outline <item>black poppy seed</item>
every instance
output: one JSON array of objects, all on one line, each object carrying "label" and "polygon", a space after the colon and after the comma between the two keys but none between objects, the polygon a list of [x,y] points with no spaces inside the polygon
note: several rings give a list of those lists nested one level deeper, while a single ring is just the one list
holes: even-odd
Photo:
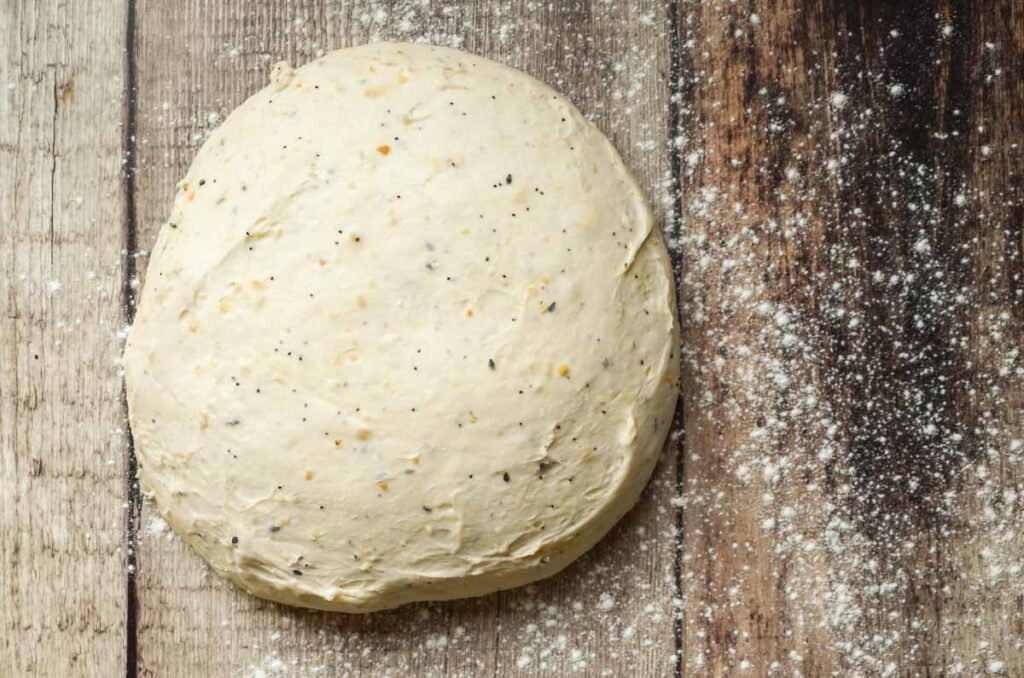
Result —
[{"label": "black poppy seed", "polygon": [[292,570],[293,574],[294,574],[298,576],[302,576],[303,574],[302,570],[294,569]]},{"label": "black poppy seed", "polygon": [[492,359],[488,359],[488,364],[489,368],[493,370],[496,369],[496,364],[494,360]]},{"label": "black poppy seed", "polygon": [[510,482],[510,475],[508,472],[504,472],[506,473],[503,473],[503,479],[506,483]]},{"label": "black poppy seed", "polygon": [[239,543],[239,539],[237,536],[233,536],[231,539],[231,543],[234,544],[235,544]]}]

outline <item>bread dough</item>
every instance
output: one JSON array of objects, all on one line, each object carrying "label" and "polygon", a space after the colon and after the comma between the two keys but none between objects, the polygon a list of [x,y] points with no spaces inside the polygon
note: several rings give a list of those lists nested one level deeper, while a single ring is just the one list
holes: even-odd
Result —
[{"label": "bread dough", "polygon": [[270,85],[241,105],[206,141],[179,187],[170,218],[160,231],[123,361],[141,486],[171,526],[219,573],[257,596],[293,605],[352,612],[372,611],[415,601],[473,596],[524,584],[557,572],[593,545],[635,503],[653,468],[672,418],[678,361],[673,280],[666,252],[643,194],[607,138],[558,93],[520,72],[456,50],[410,44],[378,44],[333,52],[297,70],[278,64]]}]

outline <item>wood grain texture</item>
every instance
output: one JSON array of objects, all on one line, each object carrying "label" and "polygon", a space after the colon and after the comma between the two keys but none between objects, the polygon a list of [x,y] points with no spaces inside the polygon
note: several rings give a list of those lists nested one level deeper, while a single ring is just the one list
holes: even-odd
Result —
[{"label": "wood grain texture", "polygon": [[11,2],[0,4],[0,674],[12,676],[117,675],[125,669],[124,451],[117,358],[123,276],[121,145],[124,7],[112,2]]},{"label": "wood grain texture", "polygon": [[1014,0],[986,3],[916,2],[755,2],[680,3],[678,22],[682,45],[681,153],[685,423],[683,565],[685,674],[940,675],[1024,675],[1021,513],[1024,304],[1020,141],[1024,99],[1021,80],[1024,3]]},{"label": "wood grain texture", "polygon": [[[674,668],[675,642],[673,631],[675,509],[671,503],[675,475],[673,454],[668,454],[638,508],[588,556],[560,576],[526,589],[450,604],[420,605],[366,617],[299,611],[259,601],[221,581],[178,539],[163,535],[154,510],[144,507],[138,549],[138,664],[140,675],[224,676],[263,671],[271,675],[436,676],[606,674],[670,675]],[[671,183],[669,148],[669,12],[660,2],[600,3],[480,2],[454,3],[193,2],[139,4],[137,54],[139,89],[137,200],[140,248],[150,246],[168,211],[175,186],[210,127],[265,84],[270,66],[280,59],[299,65],[328,50],[379,39],[422,40],[459,47],[524,70],[562,91],[612,137],[645,188],[657,199]],[[671,212],[671,202],[658,199],[659,212]]]},{"label": "wood grain texture", "polygon": [[[11,2],[0,10],[0,675],[364,675],[368,676],[673,675],[1024,675],[1024,361],[1024,155],[1024,1],[638,0],[618,2],[348,1]],[[669,235],[680,281],[684,336],[682,464],[669,450],[639,506],[590,554],[563,574],[525,590],[362,617],[293,610],[256,600],[220,581],[133,496],[116,362],[133,291],[134,247],[151,247],[178,181],[210,128],[264,83],[273,61],[305,62],[323,51],[376,39],[424,40],[463,48],[525,70],[564,92],[610,135],[649,193]]]}]

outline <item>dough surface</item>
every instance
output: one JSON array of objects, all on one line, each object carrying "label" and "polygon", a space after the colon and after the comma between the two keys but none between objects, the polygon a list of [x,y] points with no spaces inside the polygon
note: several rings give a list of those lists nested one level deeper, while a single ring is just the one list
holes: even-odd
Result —
[{"label": "dough surface", "polygon": [[376,44],[327,54],[299,69],[275,66],[271,84],[241,105],[206,141],[178,189],[171,214],[153,249],[141,302],[123,358],[141,486],[173,528],[219,573],[255,595],[288,604],[352,612],[373,611],[415,601],[475,596],[551,576],[587,550],[634,504],[653,469],[672,418],[678,362],[673,280],[666,252],[643,194],[608,140],[561,95],[520,72],[459,51],[422,45]]}]

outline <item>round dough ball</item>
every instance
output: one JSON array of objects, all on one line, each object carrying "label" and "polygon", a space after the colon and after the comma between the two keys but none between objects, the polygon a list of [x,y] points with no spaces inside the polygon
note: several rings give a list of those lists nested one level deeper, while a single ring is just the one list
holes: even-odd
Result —
[{"label": "round dough ball", "polygon": [[415,601],[474,596],[527,583],[557,572],[593,545],[635,503],[655,464],[673,413],[678,362],[673,279],[668,258],[644,196],[608,140],[563,97],[521,72],[455,50],[408,44],[379,44],[333,52],[297,70],[279,64],[270,85],[237,108],[203,145],[177,193],[170,219],[160,231],[123,361],[142,487],[174,529],[219,573],[256,595],[287,604],[363,613]]}]

